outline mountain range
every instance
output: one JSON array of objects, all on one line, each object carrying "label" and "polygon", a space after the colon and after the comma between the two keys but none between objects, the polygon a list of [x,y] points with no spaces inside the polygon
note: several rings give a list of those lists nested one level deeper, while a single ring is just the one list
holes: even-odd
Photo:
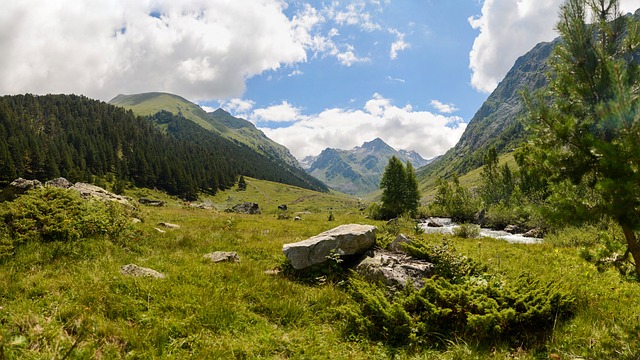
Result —
[{"label": "mountain range", "polygon": [[380,137],[350,150],[344,150],[329,148],[325,149],[317,156],[309,156],[301,161],[302,165],[309,173],[335,190],[352,195],[364,195],[378,189],[380,180],[388,161],[393,155],[405,162],[410,161],[415,168],[428,164],[431,160],[426,160],[414,151],[397,150],[386,144]]}]

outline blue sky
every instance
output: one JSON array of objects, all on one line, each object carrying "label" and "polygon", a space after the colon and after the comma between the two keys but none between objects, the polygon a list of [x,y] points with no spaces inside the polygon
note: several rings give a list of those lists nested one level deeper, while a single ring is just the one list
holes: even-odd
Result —
[{"label": "blue sky", "polygon": [[[470,119],[517,59],[540,41],[551,41],[556,35],[553,29],[562,0],[232,0],[50,0],[23,0],[4,3],[0,21],[0,94],[39,93],[76,93],[107,101],[117,95],[158,91],[178,94],[208,109],[223,108],[254,123],[271,138],[284,145],[299,159],[330,147],[348,149],[379,136],[393,147],[416,150],[427,159],[444,153],[458,141]],[[623,13],[640,7],[640,0],[620,0]]]}]

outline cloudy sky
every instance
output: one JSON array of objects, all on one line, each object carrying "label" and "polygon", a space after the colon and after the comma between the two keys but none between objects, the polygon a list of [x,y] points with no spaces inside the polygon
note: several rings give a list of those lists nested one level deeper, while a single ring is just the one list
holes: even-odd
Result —
[{"label": "cloudy sky", "polygon": [[[456,143],[471,118],[517,58],[541,41],[551,41],[556,35],[553,29],[561,0],[314,0],[11,0],[3,2],[0,21],[0,94],[38,93],[76,93],[107,101],[118,95],[157,91],[175,93],[210,109],[221,107],[254,123],[273,139],[287,146],[297,158],[316,154],[326,147],[349,149],[379,136],[393,147],[416,150],[427,158],[442,154]],[[640,8],[640,0],[621,0],[623,12]]]}]

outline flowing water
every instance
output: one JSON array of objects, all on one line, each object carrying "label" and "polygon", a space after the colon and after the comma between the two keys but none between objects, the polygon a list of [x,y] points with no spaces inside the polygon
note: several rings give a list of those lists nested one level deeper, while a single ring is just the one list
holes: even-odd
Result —
[{"label": "flowing water", "polygon": [[[422,223],[421,226],[425,233],[430,234],[453,234],[453,229],[459,225],[451,221],[451,219],[445,218],[429,218],[426,223]],[[514,243],[536,243],[541,242],[542,239],[525,237],[521,234],[513,234],[503,231],[494,230],[486,228],[480,228],[480,237],[489,237],[508,241]],[[430,222],[438,223],[442,227],[436,227],[426,226]]]}]

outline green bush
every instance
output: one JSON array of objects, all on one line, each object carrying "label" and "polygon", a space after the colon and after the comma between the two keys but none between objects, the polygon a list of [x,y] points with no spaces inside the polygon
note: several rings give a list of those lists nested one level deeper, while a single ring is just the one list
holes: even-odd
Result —
[{"label": "green bush", "polygon": [[375,341],[383,341],[393,346],[404,345],[445,345],[455,340],[492,341],[503,341],[521,346],[533,345],[558,321],[570,317],[574,309],[574,297],[549,283],[542,283],[527,276],[523,276],[511,282],[499,277],[469,277],[464,283],[454,284],[443,278],[437,277],[427,279],[424,287],[419,290],[408,287],[400,293],[389,294],[381,288],[358,279],[352,280],[349,288],[355,303],[342,310],[347,320],[346,332],[350,335],[363,335]]},{"label": "green bush", "polygon": [[428,261],[434,264],[433,274],[449,279],[452,281],[463,281],[465,276],[476,275],[482,272],[485,268],[471,259],[459,253],[449,241],[444,239],[441,244],[433,244],[421,239],[414,239],[413,241],[404,245],[405,251],[411,256]]},{"label": "green bush", "polygon": [[480,237],[480,227],[479,225],[471,224],[461,224],[461,225],[454,228],[453,231],[454,235],[458,237],[469,239],[476,238]]},{"label": "green bush", "polygon": [[103,236],[115,240],[119,239],[123,232],[129,230],[131,222],[129,215],[122,205],[114,202],[106,202],[82,199],[79,194],[75,191],[50,187],[33,190],[21,196],[12,202],[4,203],[0,209],[0,254],[9,255],[15,247],[26,242],[34,241],[39,242],[71,242],[96,236]]}]

